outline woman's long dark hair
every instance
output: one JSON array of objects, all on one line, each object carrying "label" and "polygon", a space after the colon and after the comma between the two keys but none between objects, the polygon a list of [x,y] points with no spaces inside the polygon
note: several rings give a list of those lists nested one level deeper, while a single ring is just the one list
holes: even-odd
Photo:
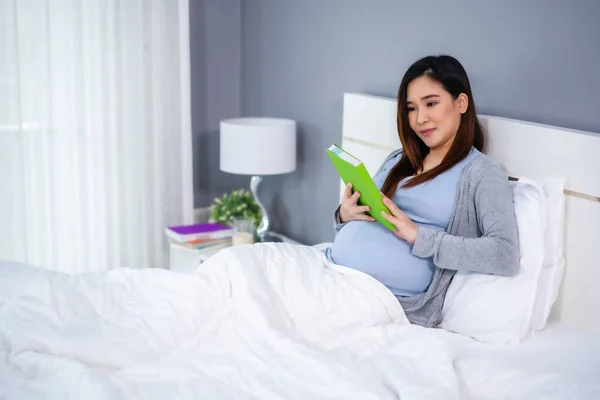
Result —
[{"label": "woman's long dark hair", "polygon": [[[469,80],[466,72],[462,65],[453,57],[446,55],[430,56],[421,59],[412,64],[405,74],[401,82],[398,93],[397,120],[398,133],[403,149],[401,159],[391,170],[382,187],[382,192],[391,199],[397,189],[398,185],[404,178],[412,177],[404,183],[403,187],[413,187],[431,180],[454,166],[467,156],[473,146],[482,152],[484,148],[484,138],[483,131],[478,119]],[[407,87],[411,81],[422,76],[427,76],[440,83],[449,94],[455,99],[463,92],[468,98],[468,107],[465,113],[461,115],[461,119],[458,131],[448,152],[440,164],[428,171],[416,175],[423,167],[424,159],[430,150],[411,128],[409,124],[407,105]]]}]

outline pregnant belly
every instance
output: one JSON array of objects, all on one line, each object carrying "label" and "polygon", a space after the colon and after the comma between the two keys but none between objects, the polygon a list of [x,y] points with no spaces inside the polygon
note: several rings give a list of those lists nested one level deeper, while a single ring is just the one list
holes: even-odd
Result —
[{"label": "pregnant belly", "polygon": [[431,259],[422,259],[411,254],[412,245],[401,239],[382,225],[376,222],[352,221],[344,226],[338,233],[330,249],[330,258],[337,264],[361,271],[373,277],[389,288],[397,296],[409,296],[424,292],[431,282],[435,268]]}]

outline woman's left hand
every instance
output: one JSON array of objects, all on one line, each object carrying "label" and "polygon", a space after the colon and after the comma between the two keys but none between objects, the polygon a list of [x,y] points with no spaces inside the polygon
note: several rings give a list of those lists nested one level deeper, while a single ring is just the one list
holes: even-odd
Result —
[{"label": "woman's left hand", "polygon": [[388,198],[383,194],[383,202],[393,215],[390,215],[384,211],[382,213],[385,218],[396,227],[394,234],[412,244],[415,242],[418,230],[418,226]]}]

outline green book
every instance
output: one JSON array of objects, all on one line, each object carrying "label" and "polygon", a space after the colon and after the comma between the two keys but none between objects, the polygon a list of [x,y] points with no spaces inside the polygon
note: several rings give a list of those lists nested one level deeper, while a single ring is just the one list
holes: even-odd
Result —
[{"label": "green book", "polygon": [[357,204],[364,205],[368,205],[371,209],[367,213],[373,217],[390,230],[394,230],[395,226],[385,219],[381,214],[382,210],[391,214],[388,208],[383,204],[382,195],[363,163],[357,158],[344,150],[336,144],[334,142],[326,151],[342,180],[345,184],[352,183],[353,187],[353,191],[358,191],[361,193]]}]

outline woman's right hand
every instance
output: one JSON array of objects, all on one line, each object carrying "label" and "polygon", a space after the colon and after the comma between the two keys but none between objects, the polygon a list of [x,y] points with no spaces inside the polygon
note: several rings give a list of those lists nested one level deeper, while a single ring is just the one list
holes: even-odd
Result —
[{"label": "woman's right hand", "polygon": [[375,219],[369,215],[365,214],[371,208],[368,206],[361,206],[357,203],[361,193],[357,191],[352,194],[352,184],[348,182],[342,198],[339,215],[340,219],[340,222],[345,223],[355,220],[369,221],[370,222],[375,221]]}]

